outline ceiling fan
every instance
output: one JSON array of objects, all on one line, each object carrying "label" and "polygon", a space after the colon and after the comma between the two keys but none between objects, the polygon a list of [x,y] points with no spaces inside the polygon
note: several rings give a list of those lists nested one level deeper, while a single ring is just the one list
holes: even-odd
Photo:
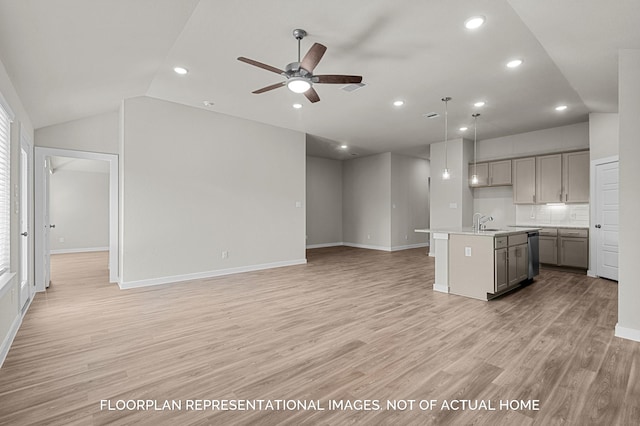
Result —
[{"label": "ceiling fan", "polygon": [[288,64],[284,70],[244,57],[237,57],[238,60],[246,63],[285,76],[285,81],[261,88],[251,93],[258,94],[273,90],[286,85],[290,90],[296,93],[304,93],[308,100],[313,103],[318,102],[320,99],[318,94],[313,87],[314,83],[323,84],[348,84],[359,83],[363,80],[361,76],[343,75],[314,75],[313,71],[323,56],[327,48],[323,45],[315,42],[301,61],[300,58],[300,42],[307,34],[305,30],[299,29],[295,29],[292,34],[298,42],[298,61]]}]

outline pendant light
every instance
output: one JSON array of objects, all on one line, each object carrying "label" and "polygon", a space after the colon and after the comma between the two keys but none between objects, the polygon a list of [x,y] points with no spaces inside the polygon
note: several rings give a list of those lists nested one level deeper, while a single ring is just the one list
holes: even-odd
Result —
[{"label": "pendant light", "polygon": [[445,167],[443,171],[442,176],[443,180],[447,180],[450,179],[450,173],[448,167],[448,102],[453,98],[449,97],[445,97],[441,99],[445,104]]},{"label": "pendant light", "polygon": [[477,161],[476,163],[477,157],[477,117],[481,115],[479,113],[475,113],[471,115],[474,119],[474,172],[472,176],[471,183],[474,184],[478,184],[479,182],[477,174]]}]

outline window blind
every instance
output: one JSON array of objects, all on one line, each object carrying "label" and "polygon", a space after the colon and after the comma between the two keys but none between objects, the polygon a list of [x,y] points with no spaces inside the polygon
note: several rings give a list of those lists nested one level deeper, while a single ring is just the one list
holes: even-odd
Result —
[{"label": "window blind", "polygon": [[10,133],[11,119],[8,113],[0,102],[0,276],[10,270],[10,205],[11,201],[10,172]]}]

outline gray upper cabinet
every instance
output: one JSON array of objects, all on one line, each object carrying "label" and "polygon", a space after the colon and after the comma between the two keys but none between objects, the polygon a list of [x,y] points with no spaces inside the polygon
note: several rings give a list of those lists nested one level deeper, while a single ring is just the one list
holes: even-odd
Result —
[{"label": "gray upper cabinet", "polygon": [[562,179],[562,154],[549,155],[536,157],[536,203],[554,203],[563,202]]},{"label": "gray upper cabinet", "polygon": [[503,186],[512,184],[512,160],[505,160],[501,161],[489,162],[489,186]]},{"label": "gray upper cabinet", "polygon": [[471,180],[474,173],[474,164],[469,164],[469,186],[474,187],[501,186],[512,185],[511,172],[511,160],[501,160],[501,161],[478,163],[475,166],[476,173],[478,177],[478,184],[473,184]]},{"label": "gray upper cabinet", "polygon": [[471,181],[472,177],[474,173],[474,164],[469,165],[469,178],[470,186],[475,187],[481,187],[488,186],[489,180],[489,163],[477,163],[475,166],[475,171],[478,177],[478,183],[474,185]]},{"label": "gray upper cabinet", "polygon": [[527,158],[521,158],[512,160],[513,164],[513,198],[515,204],[535,204],[536,200],[535,196],[536,192],[536,161],[535,157],[531,157]]},{"label": "gray upper cabinet", "polygon": [[582,151],[563,154],[563,162],[564,202],[569,203],[585,203],[589,202],[589,176],[590,158],[589,151]]},{"label": "gray upper cabinet", "polygon": [[[579,203],[589,203],[589,192],[590,156],[589,151],[577,151],[532,157],[518,158],[510,160],[482,163],[488,166],[488,184],[470,186],[486,186],[513,185],[513,204]],[[480,177],[480,168],[477,173]]]}]

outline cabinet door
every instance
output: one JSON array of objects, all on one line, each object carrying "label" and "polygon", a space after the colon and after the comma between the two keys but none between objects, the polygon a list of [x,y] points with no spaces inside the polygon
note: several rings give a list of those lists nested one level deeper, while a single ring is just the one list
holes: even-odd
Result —
[{"label": "cabinet door", "polygon": [[509,246],[508,249],[508,262],[507,260],[508,266],[508,285],[511,286],[515,285],[519,283],[518,266],[517,258],[518,246]]},{"label": "cabinet door", "polygon": [[590,158],[589,151],[582,151],[563,154],[563,177],[564,201],[568,203],[589,203],[589,176]]},{"label": "cabinet door", "polygon": [[489,162],[489,186],[512,185],[512,164],[511,160],[505,160],[503,161]]},{"label": "cabinet door", "polygon": [[559,265],[588,269],[588,238],[566,237],[559,237]]},{"label": "cabinet door", "polygon": [[528,278],[528,244],[524,244],[516,246],[516,250],[517,272],[518,279],[517,283],[520,283]]},{"label": "cabinet door", "polygon": [[535,204],[536,200],[536,158],[533,157],[516,159],[512,160],[513,172],[513,194],[514,204]]},{"label": "cabinet door", "polygon": [[555,265],[559,264],[558,263],[557,246],[557,237],[553,237],[539,236],[539,259],[540,263]]},{"label": "cabinet door", "polygon": [[554,203],[563,202],[562,183],[562,154],[549,155],[536,157],[536,203]]},{"label": "cabinet door", "polygon": [[496,249],[494,253],[495,269],[495,291],[498,292],[504,290],[508,287],[508,281],[507,258],[507,248],[502,248],[500,249]]},{"label": "cabinet door", "polygon": [[474,173],[474,164],[469,165],[469,186],[474,187],[481,187],[488,186],[488,163],[478,163],[475,168],[476,168],[476,173],[478,177],[478,183],[472,185],[471,180]]}]

